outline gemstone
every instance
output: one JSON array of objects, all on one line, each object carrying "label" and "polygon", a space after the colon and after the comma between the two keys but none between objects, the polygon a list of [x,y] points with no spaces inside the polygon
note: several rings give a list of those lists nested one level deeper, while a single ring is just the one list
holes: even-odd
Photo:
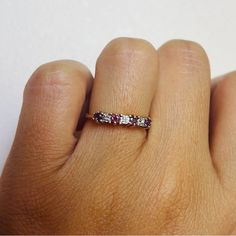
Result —
[{"label": "gemstone", "polygon": [[129,115],[122,115],[121,113],[120,117],[119,124],[128,125],[130,123],[130,119]]},{"label": "gemstone", "polygon": [[151,126],[151,119],[147,118],[146,117],[145,124],[148,128],[149,127]]},{"label": "gemstone", "polygon": [[114,124],[118,124],[120,119],[120,116],[117,114],[111,114],[111,123]]},{"label": "gemstone", "polygon": [[137,120],[137,125],[141,127],[146,128],[147,127],[146,123],[146,119],[142,117],[139,117]]},{"label": "gemstone", "polygon": [[137,117],[133,115],[131,115],[130,118],[130,124],[134,126],[137,124]]},{"label": "gemstone", "polygon": [[102,113],[100,112],[96,112],[95,114],[94,112],[93,118],[96,122],[100,122],[100,120],[102,117]]},{"label": "gemstone", "polygon": [[108,113],[96,112],[93,116],[95,121],[101,123],[111,123],[111,117]]},{"label": "gemstone", "polygon": [[111,123],[111,115],[107,113],[103,113],[103,116],[101,120],[102,123]]}]

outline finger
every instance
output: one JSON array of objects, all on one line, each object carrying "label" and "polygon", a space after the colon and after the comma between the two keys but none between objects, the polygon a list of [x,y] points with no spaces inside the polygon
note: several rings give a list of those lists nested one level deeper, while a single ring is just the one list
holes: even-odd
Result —
[{"label": "finger", "polygon": [[[154,47],[149,43],[143,40],[126,38],[119,38],[109,43],[102,52],[97,62],[96,73],[94,84],[92,91],[90,106],[90,112],[91,114],[97,111],[101,111],[126,114],[132,114],[144,116],[148,116],[152,100],[156,86],[155,87],[157,76],[157,56]],[[134,148],[135,149],[143,143],[146,136],[146,130],[138,128],[129,128],[117,126],[113,126],[99,125],[91,121],[88,121],[85,126],[82,135],[84,134],[86,141],[89,137],[91,143],[96,142],[96,149],[99,145],[98,140],[103,144],[102,147],[109,145],[110,148],[114,147],[116,151],[120,148],[123,149],[125,144],[130,147],[127,150]]]},{"label": "finger", "polygon": [[92,80],[91,75],[87,68],[78,62],[66,61],[58,61],[49,63],[42,66],[34,72],[27,84],[24,93],[24,99],[16,136],[12,149],[13,155],[10,156],[18,157],[21,161],[25,160],[36,161],[43,159],[46,165],[51,160],[62,162],[70,155],[74,148],[76,141],[74,134],[86,94],[90,89]]},{"label": "finger", "polygon": [[223,183],[235,186],[236,180],[236,122],[236,96],[235,92],[236,88],[236,72],[232,72],[220,77],[213,81],[214,85],[212,89],[211,103],[210,136],[210,146],[213,160],[219,176],[223,181]]},{"label": "finger", "polygon": [[189,150],[196,151],[196,149],[207,151],[209,152],[208,143],[208,126],[209,112],[210,90],[210,72],[208,59],[204,50],[197,44],[193,42],[181,40],[173,40],[165,44],[158,50],[159,64],[159,69],[158,86],[152,106],[151,111],[151,116],[153,119],[153,127],[150,131],[149,135],[150,145],[155,146],[157,142],[161,145],[167,145],[180,151]]}]

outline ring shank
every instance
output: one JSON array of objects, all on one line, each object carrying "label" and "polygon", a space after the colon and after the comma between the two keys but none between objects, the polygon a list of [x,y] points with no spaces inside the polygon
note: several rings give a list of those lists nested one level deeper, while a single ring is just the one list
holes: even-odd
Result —
[{"label": "ring shank", "polygon": [[86,118],[91,119],[93,119],[93,115],[87,113],[86,116]]}]

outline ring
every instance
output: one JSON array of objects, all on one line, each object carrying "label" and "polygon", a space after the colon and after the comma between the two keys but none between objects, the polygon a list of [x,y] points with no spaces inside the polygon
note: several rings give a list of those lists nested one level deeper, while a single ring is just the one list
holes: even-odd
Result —
[{"label": "ring", "polygon": [[120,114],[110,113],[98,111],[93,114],[94,115],[87,114],[86,117],[87,118],[94,120],[97,123],[101,124],[105,124],[120,125],[125,126],[138,127],[146,129],[148,129],[151,127],[151,123],[152,121],[150,117],[144,117],[136,115],[128,115]]}]

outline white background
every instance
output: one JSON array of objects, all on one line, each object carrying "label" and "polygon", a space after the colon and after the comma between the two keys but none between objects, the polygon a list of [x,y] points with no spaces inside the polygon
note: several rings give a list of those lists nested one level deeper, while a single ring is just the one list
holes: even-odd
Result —
[{"label": "white background", "polygon": [[235,59],[236,49],[236,0],[106,0],[0,0],[0,129],[0,172],[9,151],[16,127],[22,101],[22,94],[24,86],[31,73],[41,64],[52,60],[65,58],[79,60],[88,66],[93,72],[96,59],[104,45],[114,37],[125,36],[145,38],[158,47],[167,40],[175,38],[187,39],[199,42],[206,50],[210,59],[212,70],[212,76],[236,69]]}]

